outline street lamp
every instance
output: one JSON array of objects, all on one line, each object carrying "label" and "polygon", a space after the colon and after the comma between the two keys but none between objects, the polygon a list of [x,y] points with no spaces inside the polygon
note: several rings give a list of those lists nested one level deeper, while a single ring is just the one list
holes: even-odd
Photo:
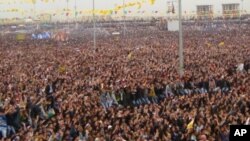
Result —
[{"label": "street lamp", "polygon": [[242,17],[243,13],[243,0],[241,0],[241,13],[240,11],[241,15],[240,17]]},{"label": "street lamp", "polygon": [[183,40],[182,25],[182,13],[181,4],[181,0],[179,0],[179,73],[181,77],[184,75],[184,64],[183,49]]},{"label": "street lamp", "polygon": [[123,26],[123,33],[125,39],[125,30],[126,26],[125,19],[125,0],[123,0],[123,24],[124,28]]},{"label": "street lamp", "polygon": [[68,29],[69,31],[69,0],[67,0],[67,19]]},{"label": "street lamp", "polygon": [[96,48],[96,27],[95,14],[95,0],[93,0],[93,31],[94,29],[93,33],[94,47],[95,50]]},{"label": "street lamp", "polygon": [[76,1],[78,0],[75,0],[75,7],[74,5],[75,11],[75,29],[78,29],[78,25],[77,20],[78,22],[77,18],[78,14],[77,9],[77,2]]}]

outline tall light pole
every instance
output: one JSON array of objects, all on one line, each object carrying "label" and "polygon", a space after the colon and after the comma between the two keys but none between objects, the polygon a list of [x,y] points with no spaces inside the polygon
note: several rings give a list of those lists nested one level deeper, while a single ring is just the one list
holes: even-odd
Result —
[{"label": "tall light pole", "polygon": [[75,15],[75,27],[77,30],[77,7],[76,0],[75,0],[75,5],[74,7],[75,11],[74,9],[75,13],[74,11]]},{"label": "tall light pole", "polygon": [[69,0],[67,0],[67,19],[68,29],[69,31]]},{"label": "tall light pole", "polygon": [[33,18],[34,16],[33,20],[35,20],[36,14],[36,5],[37,4],[33,3],[33,8],[34,12],[33,10],[34,13]]},{"label": "tall light pole", "polygon": [[183,49],[183,40],[182,25],[182,13],[181,0],[179,0],[179,73],[181,77],[184,75],[184,64]]},{"label": "tall light pole", "polygon": [[240,23],[241,25],[241,21],[243,13],[243,0],[241,0],[241,6],[240,19]]},{"label": "tall light pole", "polygon": [[[33,21],[36,21],[36,13],[37,15],[36,10],[36,1],[33,1],[33,6],[34,12],[33,10],[34,14],[33,17]],[[36,28],[38,31],[39,28],[38,23],[36,23]]]},{"label": "tall light pole", "polygon": [[74,11],[75,15],[75,20],[76,22],[77,12],[76,0],[75,0],[75,4],[74,9],[75,13]]},{"label": "tall light pole", "polygon": [[94,45],[94,49],[96,49],[96,27],[95,14],[95,0],[93,0],[93,39]]},{"label": "tall light pole", "polygon": [[125,38],[125,30],[126,26],[125,21],[125,0],[123,0],[123,27],[124,25],[123,30],[123,34]]}]

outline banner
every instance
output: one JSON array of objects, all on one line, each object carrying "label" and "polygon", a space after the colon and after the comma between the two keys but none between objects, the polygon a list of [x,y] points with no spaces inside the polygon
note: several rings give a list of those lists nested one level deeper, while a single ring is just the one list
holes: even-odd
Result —
[{"label": "banner", "polygon": [[18,41],[22,41],[25,40],[26,36],[25,34],[21,33],[19,34],[17,34],[16,38]]},{"label": "banner", "polygon": [[32,35],[32,39],[40,39],[38,40],[45,39],[50,39],[52,35],[52,34],[48,32],[44,32],[42,33],[36,33],[38,34],[33,33]]}]

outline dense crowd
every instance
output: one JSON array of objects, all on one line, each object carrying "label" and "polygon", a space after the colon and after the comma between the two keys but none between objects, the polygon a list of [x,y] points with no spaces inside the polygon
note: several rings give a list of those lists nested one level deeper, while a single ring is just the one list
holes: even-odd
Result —
[{"label": "dense crowd", "polygon": [[178,75],[178,33],[159,30],[153,27],[145,27],[128,29],[125,38],[120,35],[116,36],[98,37],[97,47],[93,49],[93,42],[86,38],[86,40],[72,39],[65,43],[58,42],[51,40],[41,41],[28,39],[23,41],[17,41],[11,37],[1,37],[0,52],[0,137],[5,140],[46,141],[76,140],[81,141],[142,141],[146,140],[173,141],[229,141],[229,125],[236,124],[250,124],[250,79],[249,75],[250,61],[250,28],[246,26],[239,28],[232,24],[233,28],[210,32],[190,30],[184,32],[184,44],[185,72],[183,78]]}]

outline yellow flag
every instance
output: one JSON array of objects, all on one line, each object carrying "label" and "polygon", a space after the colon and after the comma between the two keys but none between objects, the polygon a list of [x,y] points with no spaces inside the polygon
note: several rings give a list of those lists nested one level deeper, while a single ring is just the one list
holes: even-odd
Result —
[{"label": "yellow flag", "polygon": [[67,69],[63,66],[60,66],[58,70],[60,73],[64,73],[66,70]]},{"label": "yellow flag", "polygon": [[194,119],[192,119],[192,120],[187,126],[188,131],[189,129],[193,129],[194,121]]},{"label": "yellow flag", "polygon": [[25,39],[25,34],[18,34],[16,37],[17,40],[20,41]]},{"label": "yellow flag", "polygon": [[151,97],[152,97],[156,96],[153,84],[150,89],[150,92],[148,96]]},{"label": "yellow flag", "polygon": [[223,47],[225,43],[224,42],[220,42],[219,44],[220,48],[222,45]]},{"label": "yellow flag", "polygon": [[131,59],[132,57],[132,52],[130,52],[127,57],[129,58],[127,59]]},{"label": "yellow flag", "polygon": [[156,0],[149,0],[150,5],[154,5],[155,1]]},{"label": "yellow flag", "polygon": [[206,43],[207,46],[210,47],[211,47],[211,44],[210,43]]},{"label": "yellow flag", "polygon": [[36,4],[36,0],[32,0],[32,3],[35,4]]}]

